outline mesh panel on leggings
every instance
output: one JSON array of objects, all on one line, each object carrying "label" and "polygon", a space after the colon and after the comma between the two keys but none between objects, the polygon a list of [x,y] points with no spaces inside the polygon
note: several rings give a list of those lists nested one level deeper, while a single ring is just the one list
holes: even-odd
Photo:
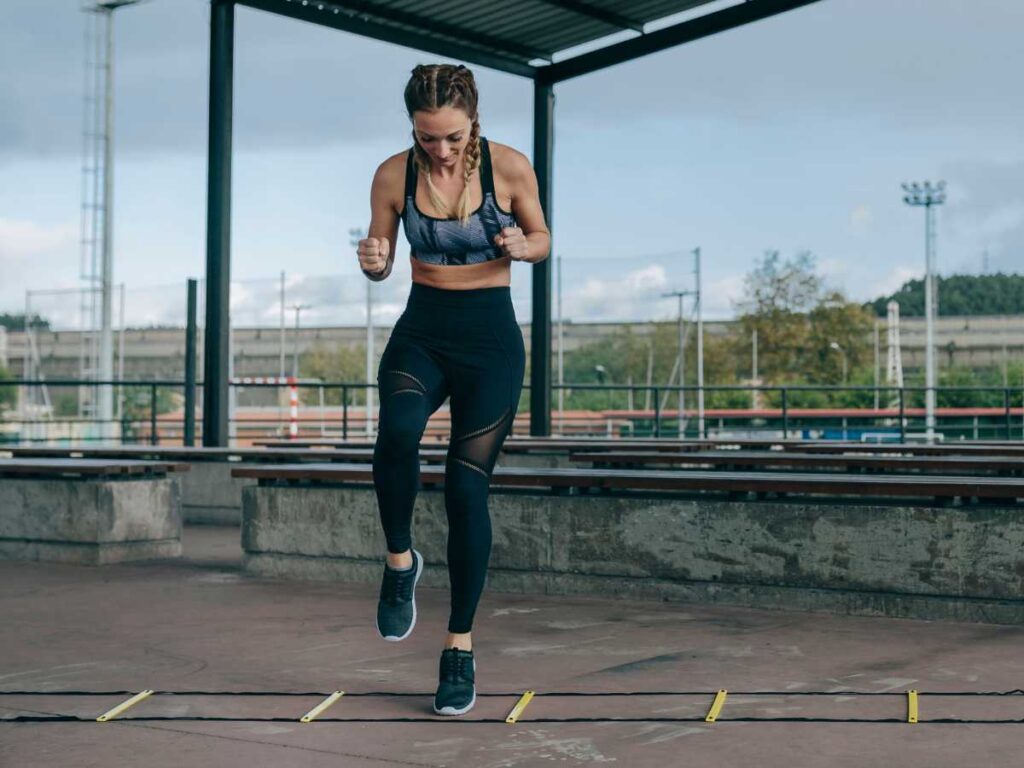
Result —
[{"label": "mesh panel on leggings", "polygon": [[502,440],[508,427],[511,409],[506,409],[499,419],[488,425],[460,436],[452,436],[448,454],[450,459],[489,478],[495,464]]},{"label": "mesh panel on leggings", "polygon": [[387,370],[380,374],[379,381],[382,397],[392,396],[404,393],[414,393],[422,396],[426,394],[426,388],[418,378],[409,373],[398,370]]}]

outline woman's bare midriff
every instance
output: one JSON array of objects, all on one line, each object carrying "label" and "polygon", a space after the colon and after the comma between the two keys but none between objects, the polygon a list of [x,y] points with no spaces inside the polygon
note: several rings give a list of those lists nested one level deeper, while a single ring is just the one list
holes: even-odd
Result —
[{"label": "woman's bare midriff", "polygon": [[510,257],[504,257],[479,264],[465,265],[436,265],[423,263],[414,257],[410,257],[412,268],[412,281],[432,287],[450,290],[468,290],[480,288],[509,286],[511,281]]}]

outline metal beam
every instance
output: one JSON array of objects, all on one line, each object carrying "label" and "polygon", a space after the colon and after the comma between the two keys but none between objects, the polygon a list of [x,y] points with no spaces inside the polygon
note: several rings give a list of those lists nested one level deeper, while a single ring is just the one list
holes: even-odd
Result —
[{"label": "metal beam", "polygon": [[210,41],[207,231],[206,282],[206,322],[204,344],[203,408],[203,429],[202,440],[204,446],[226,446],[228,439],[229,338],[230,334],[229,300],[230,296],[230,241],[233,44],[234,0],[211,0]]},{"label": "metal beam", "polygon": [[537,68],[536,80],[543,83],[557,83],[705,37],[807,5],[820,0],[748,0],[748,2],[705,15],[594,51],[564,60],[551,65]]},{"label": "metal beam", "polygon": [[291,0],[236,0],[239,4],[265,11],[391,43],[425,51],[446,57],[481,65],[509,73],[533,78],[536,68],[519,59],[486,49],[440,39],[433,36],[395,28],[386,24],[370,21],[340,10],[329,3],[309,0],[305,3]]},{"label": "metal beam", "polygon": [[[642,33],[644,24],[642,20],[634,19],[612,11],[590,5],[580,0],[540,0],[540,2],[574,12],[580,15],[624,29],[632,29]],[[700,0],[701,3],[709,0]]]},{"label": "metal beam", "polygon": [[[530,404],[530,433],[534,436],[549,436],[551,427],[551,310],[552,274],[550,252],[546,259],[532,266],[532,294]],[[552,221],[554,110],[554,85],[534,82],[534,167],[538,180],[540,201],[549,230],[554,231]]]},{"label": "metal beam", "polygon": [[475,30],[466,28],[454,23],[437,21],[428,17],[393,8],[378,2],[369,2],[365,0],[326,0],[315,4],[325,6],[323,13],[333,13],[333,8],[339,8],[343,14],[348,10],[350,16],[357,14],[364,17],[370,16],[439,35],[451,39],[470,41],[500,55],[507,54],[514,58],[551,60],[551,52],[518,43]]}]

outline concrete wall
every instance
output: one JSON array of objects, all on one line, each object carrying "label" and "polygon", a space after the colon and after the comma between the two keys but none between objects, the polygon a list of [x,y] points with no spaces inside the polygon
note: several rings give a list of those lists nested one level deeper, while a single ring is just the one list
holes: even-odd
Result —
[{"label": "concrete wall", "polygon": [[[491,496],[493,543],[488,588],[503,591],[691,600],[763,607],[921,618],[1024,624],[1024,509],[987,507],[962,508],[842,503],[744,502],[702,499],[595,496],[568,497],[494,492]],[[281,578],[326,579],[379,583],[385,548],[372,487],[252,487],[244,491],[242,540],[247,571]],[[446,519],[441,491],[423,490],[414,517],[413,541],[426,560],[425,585],[446,586]]]},{"label": "concrete wall", "polygon": [[143,559],[181,556],[181,527],[180,484],[176,477],[121,480],[0,478],[0,558],[54,561],[90,565],[97,565]]},{"label": "concrete wall", "polygon": [[185,524],[239,525],[241,521],[242,492],[244,488],[255,485],[256,480],[231,477],[231,468],[238,466],[238,462],[216,461],[195,461],[190,464],[190,471],[183,474],[181,481],[182,503],[182,514]]}]

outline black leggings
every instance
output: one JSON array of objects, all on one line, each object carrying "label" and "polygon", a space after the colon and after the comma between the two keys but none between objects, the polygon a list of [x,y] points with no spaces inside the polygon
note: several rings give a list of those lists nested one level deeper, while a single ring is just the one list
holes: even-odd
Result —
[{"label": "black leggings", "polygon": [[451,593],[449,632],[469,633],[484,584],[491,547],[491,524],[487,505],[490,475],[517,410],[524,375],[525,352],[522,334],[517,324],[508,287],[448,291],[414,283],[405,310],[395,326],[379,365],[380,420],[373,461],[373,475],[388,551],[398,554],[411,548],[411,518],[420,481],[418,448],[429,416],[450,396],[451,435],[447,456],[444,490],[448,527],[447,554]]}]

